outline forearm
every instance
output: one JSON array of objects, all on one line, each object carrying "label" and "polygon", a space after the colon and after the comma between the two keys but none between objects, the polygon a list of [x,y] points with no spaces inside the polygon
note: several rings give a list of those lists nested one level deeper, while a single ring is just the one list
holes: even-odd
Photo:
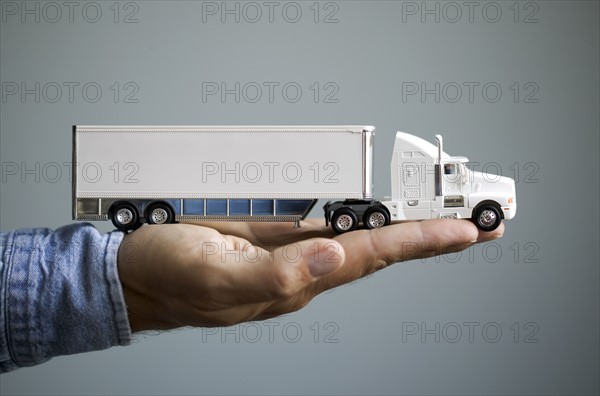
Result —
[{"label": "forearm", "polygon": [[39,364],[55,356],[104,349],[112,346],[129,344],[131,335],[126,309],[117,269],[117,252],[123,237],[123,233],[117,232],[102,235],[89,224],[73,224],[53,231],[45,228],[12,231],[0,234],[0,373],[20,367]]}]

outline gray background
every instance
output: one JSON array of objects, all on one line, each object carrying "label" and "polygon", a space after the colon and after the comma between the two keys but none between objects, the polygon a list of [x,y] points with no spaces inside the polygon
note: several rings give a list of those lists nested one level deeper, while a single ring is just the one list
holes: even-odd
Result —
[{"label": "gray background", "polygon": [[[468,156],[479,171],[484,165],[517,179],[518,217],[508,223],[504,238],[457,255],[400,264],[319,297],[302,311],[264,323],[235,327],[212,334],[202,329],[187,329],[157,336],[138,336],[134,346],[54,359],[46,364],[1,376],[1,394],[232,394],[343,394],[598,394],[599,361],[598,183],[599,131],[599,2],[543,1],[517,3],[511,2],[475,2],[471,21],[464,2],[448,4],[443,2],[348,1],[320,2],[318,23],[314,23],[314,1],[296,2],[303,15],[295,24],[281,17],[285,5],[288,20],[294,19],[295,4],[280,1],[270,22],[266,5],[259,21],[249,24],[256,10],[240,2],[240,23],[230,14],[223,24],[219,15],[203,15],[202,1],[144,1],[116,3],[120,12],[115,23],[114,2],[76,2],[72,23],[61,1],[62,17],[46,4],[27,0],[27,8],[39,7],[40,21],[27,14],[21,22],[21,2],[2,1],[3,13],[0,28],[0,74],[4,95],[0,112],[2,177],[0,200],[1,229],[36,226],[56,227],[70,222],[70,186],[66,166],[71,154],[71,124],[376,124],[375,195],[389,195],[389,159],[395,130],[404,130],[432,141],[434,133],[444,133],[448,153]],[[203,81],[229,84],[255,82],[298,83],[303,95],[292,104],[277,89],[271,103],[265,90],[259,102],[251,103],[250,91],[236,103],[234,97],[202,96]],[[439,104],[433,94],[404,96],[407,86],[424,83],[431,89],[440,82]],[[7,95],[7,90],[24,82],[30,89],[40,82],[39,104],[34,95]],[[103,93],[94,104],[94,90],[83,96],[81,87],[91,82],[101,87]],[[481,93],[484,84],[503,89],[496,103],[494,90]],[[326,103],[323,96],[337,87],[336,103]],[[137,88],[136,103],[125,103],[124,96]],[[317,104],[310,87],[315,81],[321,85]],[[465,82],[478,83],[471,102]],[[440,16],[420,12],[423,6],[439,10]],[[71,103],[66,83],[77,83]],[[8,162],[18,164],[18,174],[7,171]],[[325,16],[333,12],[337,23],[324,23]],[[54,83],[62,87],[62,96],[54,103],[56,92]],[[463,87],[462,97],[455,101],[456,85]],[[96,223],[103,232],[112,229],[109,223]],[[138,22],[122,23],[128,14]],[[97,7],[103,14],[93,23]],[[120,83],[115,104],[115,82]]]}]

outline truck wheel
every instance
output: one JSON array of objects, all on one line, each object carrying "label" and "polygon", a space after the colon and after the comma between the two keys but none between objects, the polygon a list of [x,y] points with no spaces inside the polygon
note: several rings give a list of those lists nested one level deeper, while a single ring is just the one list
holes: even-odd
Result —
[{"label": "truck wheel", "polygon": [[358,225],[358,221],[357,217],[355,213],[352,209],[346,208],[340,208],[333,213],[332,220],[332,227],[336,233],[341,234],[346,232],[355,230]]},{"label": "truck wheel", "polygon": [[146,220],[148,224],[163,224],[172,223],[174,219],[171,209],[168,204],[162,203],[157,203],[150,206],[147,211]]},{"label": "truck wheel", "polygon": [[500,224],[502,220],[499,210],[495,206],[491,205],[483,205],[482,207],[478,208],[475,214],[474,219],[477,227],[483,231],[492,231],[496,229]]},{"label": "truck wheel", "polygon": [[130,230],[135,229],[138,224],[139,216],[136,208],[132,205],[128,203],[121,203],[114,206],[111,211],[111,220],[114,226],[118,229],[122,231],[126,231]]},{"label": "truck wheel", "polygon": [[363,217],[363,223],[367,229],[381,228],[382,227],[390,224],[390,218],[388,213],[386,209],[380,206],[376,206],[368,209],[365,213]]}]

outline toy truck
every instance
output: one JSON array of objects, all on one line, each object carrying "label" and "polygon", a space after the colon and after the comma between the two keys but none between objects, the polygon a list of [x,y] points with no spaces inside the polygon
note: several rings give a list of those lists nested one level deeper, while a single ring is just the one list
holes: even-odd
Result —
[{"label": "toy truck", "polygon": [[492,178],[467,169],[465,157],[451,157],[442,151],[442,136],[436,135],[437,146],[415,136],[400,131],[396,135],[391,166],[392,197],[385,200],[374,200],[372,190],[372,169],[374,126],[337,125],[333,126],[73,126],[73,220],[110,220],[120,230],[133,230],[143,223],[160,224],[182,221],[287,221],[299,225],[319,199],[332,199],[323,207],[326,221],[338,234],[354,230],[361,224],[368,229],[383,227],[394,221],[439,218],[471,218],[481,230],[490,231],[498,227],[502,219],[514,218],[516,208],[514,180],[499,176]]}]

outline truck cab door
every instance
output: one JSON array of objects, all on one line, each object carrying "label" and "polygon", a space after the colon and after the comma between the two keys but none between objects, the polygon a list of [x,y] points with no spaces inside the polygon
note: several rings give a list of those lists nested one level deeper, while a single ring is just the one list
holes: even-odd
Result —
[{"label": "truck cab door", "polygon": [[402,171],[398,173],[399,179],[399,186],[401,186],[401,200],[419,200],[423,198],[421,174],[419,165],[415,163],[407,163],[402,166]]},{"label": "truck cab door", "polygon": [[392,220],[410,220],[430,218],[430,197],[428,196],[425,175],[422,169],[422,165],[415,162],[407,162],[402,165],[401,170],[398,174],[398,184],[400,187],[400,197],[398,201],[391,204],[392,210],[390,210],[392,216]]}]

